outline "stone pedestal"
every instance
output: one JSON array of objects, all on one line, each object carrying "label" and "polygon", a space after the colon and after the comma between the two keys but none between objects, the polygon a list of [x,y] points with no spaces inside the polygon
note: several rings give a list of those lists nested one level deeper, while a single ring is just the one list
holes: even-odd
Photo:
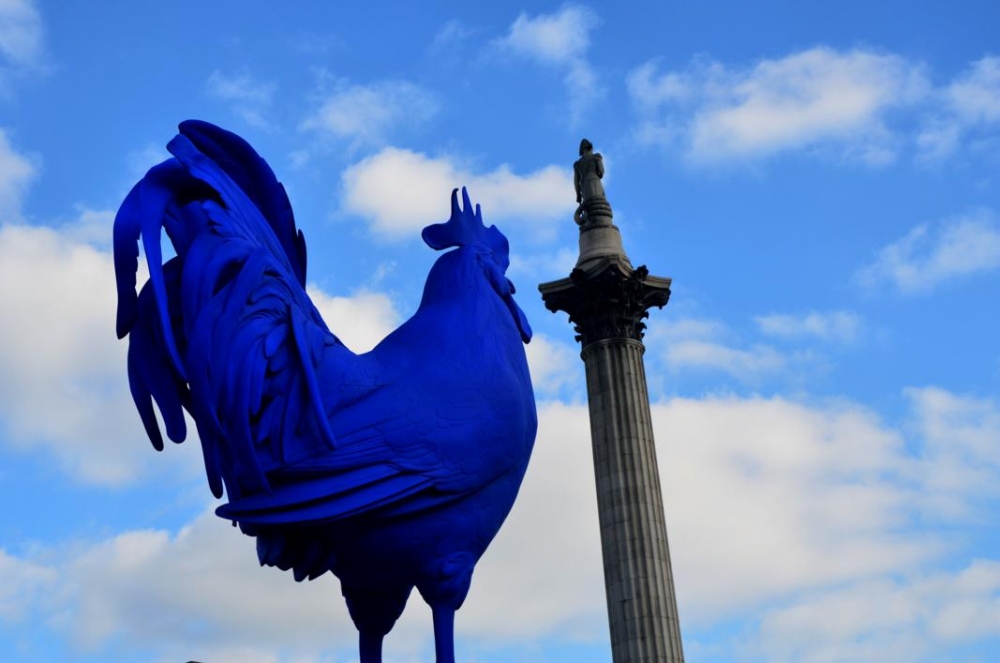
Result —
[{"label": "stone pedestal", "polygon": [[606,200],[591,200],[581,205],[574,217],[580,227],[579,244],[579,255],[576,268],[586,271],[600,259],[605,258],[622,261],[630,271],[632,267],[624,251],[618,226],[613,225],[613,212]]},{"label": "stone pedestal", "polygon": [[644,368],[642,339],[649,307],[663,307],[669,299],[671,279],[650,276],[645,266],[634,269],[621,247],[620,232],[608,222],[581,226],[580,259],[569,278],[539,285],[547,309],[567,312],[583,347],[581,356],[585,362],[607,601],[614,663],[683,663],[683,655]]}]

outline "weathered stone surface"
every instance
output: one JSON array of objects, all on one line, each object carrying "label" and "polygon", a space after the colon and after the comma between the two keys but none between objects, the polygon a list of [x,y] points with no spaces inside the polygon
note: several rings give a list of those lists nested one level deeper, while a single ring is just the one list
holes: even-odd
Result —
[{"label": "weathered stone surface", "polygon": [[640,341],[629,339],[612,339],[589,344],[583,352],[586,369],[594,460],[606,588],[614,663],[681,663],[683,659],[679,624],[642,355],[644,349]]},{"label": "weathered stone surface", "polygon": [[547,309],[567,312],[583,347],[581,358],[585,361],[607,600],[614,663],[683,663],[683,655],[644,368],[642,339],[649,307],[663,307],[669,299],[671,279],[650,276],[645,266],[634,270],[623,251],[580,261],[569,278],[539,285]]},{"label": "weathered stone surface", "polygon": [[603,160],[586,138],[580,144],[580,159],[574,165],[578,209],[573,217],[580,228],[580,257],[569,277],[539,285],[547,309],[567,312],[583,349],[581,355],[585,363],[607,601],[614,663],[683,663],[683,654],[643,359],[645,322],[651,307],[663,307],[669,300],[671,279],[649,275],[645,265],[634,269],[624,250],[619,230],[612,222],[613,214],[601,183],[604,173]]},{"label": "weathered stone surface", "polygon": [[665,306],[669,299],[671,279],[651,276],[644,265],[634,270],[625,255],[604,257],[590,262],[587,269],[576,267],[568,278],[539,285],[546,306],[550,311],[567,311],[577,334],[576,339],[585,347],[600,340],[621,339],[642,340],[649,308]]}]

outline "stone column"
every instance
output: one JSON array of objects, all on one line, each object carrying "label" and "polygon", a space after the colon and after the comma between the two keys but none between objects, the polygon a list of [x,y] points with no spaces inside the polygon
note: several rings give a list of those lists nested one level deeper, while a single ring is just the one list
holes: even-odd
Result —
[{"label": "stone column", "polygon": [[650,276],[645,266],[633,269],[621,246],[620,232],[607,218],[581,226],[580,259],[570,277],[538,286],[548,309],[567,312],[583,348],[581,355],[585,363],[609,622],[614,663],[683,663],[683,655],[644,368],[642,340],[649,308],[665,306],[670,295],[670,279]]}]

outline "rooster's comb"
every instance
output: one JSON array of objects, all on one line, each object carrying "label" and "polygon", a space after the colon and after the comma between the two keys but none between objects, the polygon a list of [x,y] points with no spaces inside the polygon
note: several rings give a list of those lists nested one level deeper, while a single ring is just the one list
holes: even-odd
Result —
[{"label": "rooster's comb", "polygon": [[494,226],[484,227],[480,206],[476,204],[474,213],[467,190],[463,186],[462,191],[463,205],[460,209],[457,197],[458,189],[453,190],[451,200],[451,218],[446,222],[428,226],[423,229],[422,236],[425,242],[433,249],[440,250],[456,246],[481,245],[490,249],[499,260],[506,262],[508,258],[509,246],[506,237]]}]

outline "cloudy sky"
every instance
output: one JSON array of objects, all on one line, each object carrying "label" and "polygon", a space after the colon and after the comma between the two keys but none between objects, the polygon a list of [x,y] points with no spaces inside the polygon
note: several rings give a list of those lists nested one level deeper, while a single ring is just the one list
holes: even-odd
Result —
[{"label": "cloudy sky", "polygon": [[[114,287],[109,242],[113,215],[131,185],[166,154],[164,147],[183,118],[207,119],[246,136],[285,181],[310,250],[310,291],[334,331],[357,351],[369,348],[414,311],[433,253],[418,239],[421,226],[447,218],[451,188],[464,185],[511,241],[511,277],[537,334],[528,350],[539,400],[540,434],[519,503],[483,560],[457,624],[460,661],[607,662],[609,654],[582,366],[565,316],[545,312],[535,286],[569,274],[577,252],[571,165],[581,136],[590,137],[607,162],[606,188],[632,262],[675,280],[671,305],[651,315],[646,360],[685,650],[688,662],[775,662],[994,661],[1000,648],[1000,214],[1000,6],[995,2],[663,2],[606,4],[410,2],[360,9],[361,3],[185,2],[154,3],[0,0],[0,495],[0,659],[9,661],[335,663],[355,661],[355,635],[333,578],[297,585],[287,573],[257,567],[253,543],[215,517],[196,441],[153,452],[127,395],[124,345],[114,340]],[[415,598],[386,644],[388,663],[431,659],[430,612]]]}]

